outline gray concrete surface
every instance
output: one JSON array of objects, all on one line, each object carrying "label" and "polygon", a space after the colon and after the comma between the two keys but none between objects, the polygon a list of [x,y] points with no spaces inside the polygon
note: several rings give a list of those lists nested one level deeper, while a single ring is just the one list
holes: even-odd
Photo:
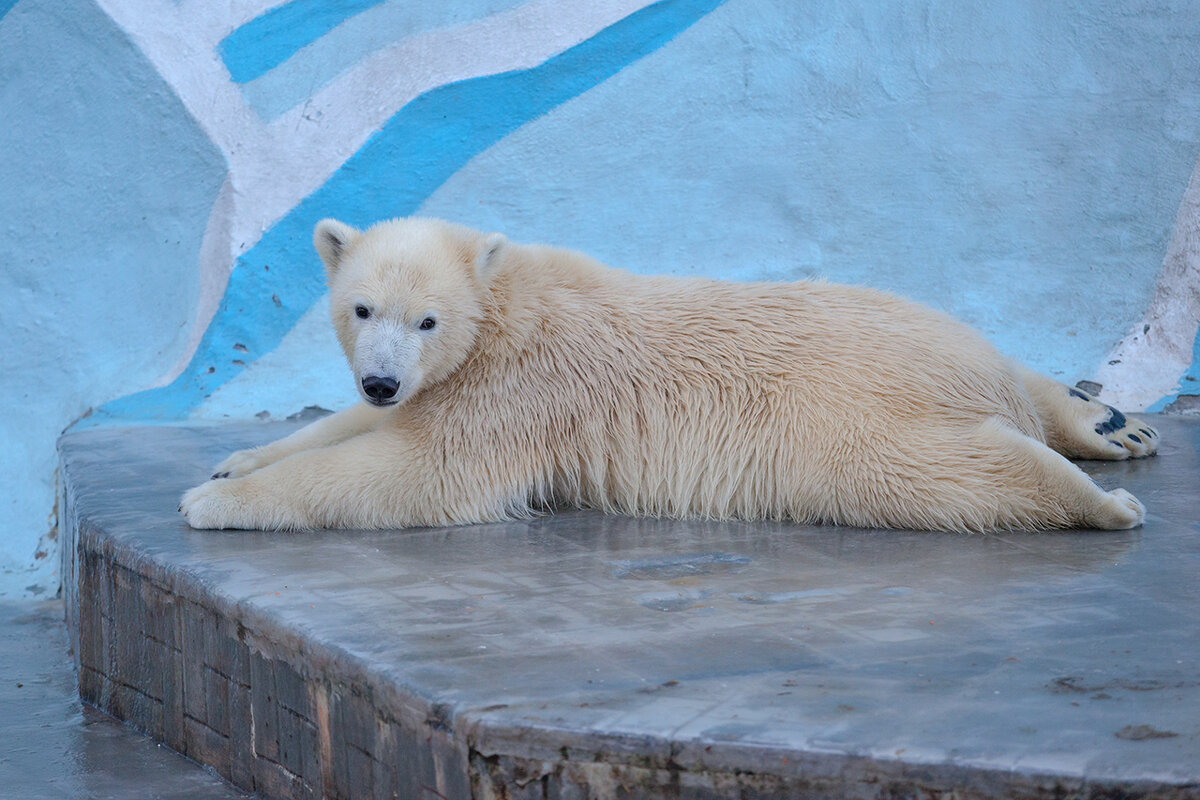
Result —
[{"label": "gray concrete surface", "polygon": [[92,800],[230,800],[249,797],[201,766],[156,743],[102,712],[80,703],[60,600],[0,605],[0,798],[7,800],[41,800],[85,798]]},{"label": "gray concrete surface", "polygon": [[520,523],[406,531],[277,533],[189,530],[176,512],[177,496],[230,450],[284,435],[287,424],[99,430],[68,435],[62,442],[64,569],[86,696],[264,796],[299,797],[797,797],[955,796],[960,797],[1200,797],[1200,421],[1160,417],[1163,448],[1155,460],[1083,465],[1103,486],[1130,488],[1150,509],[1145,527],[1125,532],[1011,533],[975,536],[751,523],[666,522],[571,511]]}]

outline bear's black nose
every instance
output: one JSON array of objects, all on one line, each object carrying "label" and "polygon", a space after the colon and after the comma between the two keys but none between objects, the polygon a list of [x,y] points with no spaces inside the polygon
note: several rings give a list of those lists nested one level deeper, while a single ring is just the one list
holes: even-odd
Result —
[{"label": "bear's black nose", "polygon": [[396,394],[398,387],[398,382],[390,377],[365,376],[362,380],[363,391],[375,402],[382,402],[390,399]]}]

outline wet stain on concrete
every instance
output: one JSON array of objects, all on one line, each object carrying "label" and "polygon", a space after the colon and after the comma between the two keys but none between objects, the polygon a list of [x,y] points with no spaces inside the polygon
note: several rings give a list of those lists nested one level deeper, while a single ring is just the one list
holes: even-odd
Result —
[{"label": "wet stain on concrete", "polygon": [[835,590],[816,589],[802,591],[766,593],[732,593],[732,597],[740,602],[758,605],[771,605],[789,603],[813,599],[836,597],[845,593]]},{"label": "wet stain on concrete", "polygon": [[1180,734],[1170,731],[1159,730],[1150,725],[1142,724],[1138,725],[1126,726],[1114,734],[1117,738],[1135,741],[1141,741],[1155,739],[1174,738]]},{"label": "wet stain on concrete", "polygon": [[683,590],[678,591],[642,594],[636,598],[636,602],[643,607],[653,610],[667,612],[675,612],[684,611],[698,606],[714,594],[710,590]]},{"label": "wet stain on concrete", "polygon": [[[1122,690],[1136,692],[1148,692],[1169,689],[1192,689],[1200,687],[1200,681],[1189,681],[1168,683],[1151,679],[1116,679],[1101,683],[1093,683],[1076,676],[1057,677],[1046,686],[1054,694],[1085,694],[1100,693],[1115,690]],[[1095,699],[1109,699],[1105,696]]]},{"label": "wet stain on concrete", "polygon": [[665,556],[609,562],[613,577],[621,579],[646,580],[668,580],[692,576],[726,574],[735,572],[751,563],[752,559],[741,555],[725,553],[702,553],[693,555]]}]

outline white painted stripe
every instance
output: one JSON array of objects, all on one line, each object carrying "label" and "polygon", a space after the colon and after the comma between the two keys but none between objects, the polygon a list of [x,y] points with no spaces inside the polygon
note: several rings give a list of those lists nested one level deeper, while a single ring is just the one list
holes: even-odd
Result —
[{"label": "white painted stripe", "polygon": [[231,256],[231,227],[233,203],[233,185],[231,179],[227,174],[213,205],[202,241],[199,257],[200,274],[199,297],[191,319],[187,341],[177,361],[161,374],[148,388],[155,388],[167,385],[184,370],[194,354],[208,326],[219,307],[233,264]]},{"label": "white painted stripe", "polygon": [[1180,378],[1191,365],[1194,343],[1200,324],[1200,160],[1198,160],[1181,203],[1172,237],[1158,279],[1154,296],[1143,318],[1112,351],[1097,371],[1094,379],[1103,385],[1102,399],[1108,403],[1128,410],[1143,410],[1165,396],[1177,392]]},{"label": "white painted stripe", "polygon": [[331,176],[394,113],[416,97],[436,87],[469,78],[532,67],[581,42],[647,5],[654,0],[536,0],[486,18],[413,36],[368,57],[307,101],[268,124],[259,119],[230,77],[216,50],[220,41],[239,25],[280,4],[280,0],[263,0],[216,4],[199,0],[177,4],[169,0],[97,0],[106,13],[130,35],[225,156],[230,166],[229,192],[213,211],[230,214],[227,223],[211,218],[208,231],[229,245],[227,251],[205,249],[200,307],[187,352],[164,381],[170,381],[189,360],[219,303],[234,259],[256,243],[264,232]]}]

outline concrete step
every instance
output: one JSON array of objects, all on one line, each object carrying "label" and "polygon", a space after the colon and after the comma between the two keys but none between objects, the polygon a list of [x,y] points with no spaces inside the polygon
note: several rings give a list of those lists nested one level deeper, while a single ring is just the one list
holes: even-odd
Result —
[{"label": "concrete step", "polygon": [[61,440],[63,569],[83,697],[264,797],[532,798],[687,797],[1200,797],[1200,420],[1161,417],[1162,453],[1146,461],[1083,465],[1104,487],[1126,486],[1150,508],[1146,526],[1134,531],[969,536],[790,525],[646,520],[574,511],[517,523],[409,531],[277,533],[190,530],[176,511],[178,497],[228,452],[287,434],[289,424],[103,429],[69,434]]}]

